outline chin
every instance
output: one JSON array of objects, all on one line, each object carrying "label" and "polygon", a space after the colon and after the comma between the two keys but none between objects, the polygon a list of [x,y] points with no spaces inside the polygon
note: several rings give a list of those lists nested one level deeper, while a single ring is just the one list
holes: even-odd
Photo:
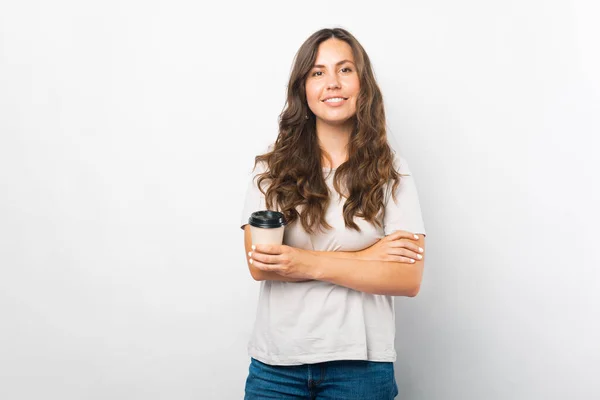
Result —
[{"label": "chin", "polygon": [[354,115],[347,117],[332,118],[322,117],[317,116],[317,118],[321,120],[325,123],[329,125],[341,125],[345,124],[354,117],[356,116]]}]

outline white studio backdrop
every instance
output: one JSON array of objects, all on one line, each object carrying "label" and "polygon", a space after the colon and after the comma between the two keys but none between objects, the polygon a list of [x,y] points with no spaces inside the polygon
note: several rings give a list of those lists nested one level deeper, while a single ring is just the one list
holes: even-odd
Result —
[{"label": "white studio backdrop", "polygon": [[591,1],[537,1],[301,2],[226,2],[208,5],[193,1],[16,2],[0,1],[0,398],[8,400],[70,399],[241,399],[249,361],[245,348],[252,328],[259,285],[247,273],[239,217],[254,157],[275,139],[293,56],[302,42],[319,28],[340,26],[352,31],[369,53],[384,97],[392,146],[408,159],[417,183],[427,232],[427,258],[423,286],[417,298],[397,298],[397,377],[401,400],[531,400],[600,398],[600,279],[597,240],[600,107],[599,5]]}]

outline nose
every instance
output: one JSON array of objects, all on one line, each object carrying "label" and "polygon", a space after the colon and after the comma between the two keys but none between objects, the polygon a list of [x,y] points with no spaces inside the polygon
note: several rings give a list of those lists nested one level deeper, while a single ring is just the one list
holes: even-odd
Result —
[{"label": "nose", "polygon": [[340,88],[340,83],[339,78],[337,74],[330,74],[326,83],[326,85],[327,89],[331,89]]}]

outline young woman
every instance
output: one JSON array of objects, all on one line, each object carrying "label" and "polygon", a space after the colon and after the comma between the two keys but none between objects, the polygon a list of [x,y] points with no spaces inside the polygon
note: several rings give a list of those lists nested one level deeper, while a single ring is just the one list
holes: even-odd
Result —
[{"label": "young woman", "polygon": [[[249,269],[253,278],[261,283],[255,326],[248,348],[251,361],[246,384],[246,399],[309,399],[382,400],[392,399],[398,394],[393,365],[396,358],[393,296],[414,296],[419,292],[424,262],[425,232],[416,187],[404,158],[394,153],[388,144],[383,100],[365,50],[349,32],[340,28],[319,30],[304,42],[297,53],[289,82],[286,106],[280,117],[278,138],[265,154],[256,157],[253,176],[248,186],[241,220]],[[282,245],[252,245],[248,220],[252,212],[267,209],[282,212],[287,222]]]}]

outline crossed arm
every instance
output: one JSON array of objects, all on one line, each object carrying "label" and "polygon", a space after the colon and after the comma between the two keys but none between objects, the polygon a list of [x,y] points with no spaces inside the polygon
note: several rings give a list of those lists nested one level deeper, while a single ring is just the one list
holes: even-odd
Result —
[{"label": "crossed arm", "polygon": [[[314,279],[333,283],[367,293],[400,296],[415,297],[419,291],[424,265],[424,259],[417,260],[413,263],[407,263],[366,259],[363,251],[347,252],[338,251],[332,252],[301,250],[304,262],[310,265],[310,278],[297,278],[283,275],[273,271],[266,271],[253,266],[246,256],[250,273],[255,280],[272,280],[292,282],[300,282]],[[246,254],[252,251],[251,244],[250,228],[247,224],[244,228]],[[420,235],[415,244],[425,249],[424,235]]]}]

